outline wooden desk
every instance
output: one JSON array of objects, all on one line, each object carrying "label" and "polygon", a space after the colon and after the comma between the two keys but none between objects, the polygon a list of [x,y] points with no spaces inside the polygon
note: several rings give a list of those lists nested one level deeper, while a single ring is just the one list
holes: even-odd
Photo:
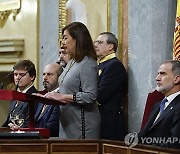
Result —
[{"label": "wooden desk", "polygon": [[26,102],[28,103],[29,113],[29,128],[35,128],[34,119],[34,104],[36,103],[40,103],[52,105],[66,105],[66,103],[61,102],[54,100],[49,99],[37,96],[25,93],[23,93],[13,90],[0,90],[0,100],[17,100],[21,101]]},{"label": "wooden desk", "polygon": [[49,139],[27,139],[29,140],[22,139],[0,140],[0,154],[161,154],[170,154],[168,153],[175,154],[179,154],[180,150],[174,149],[162,148],[153,146],[143,145],[138,145],[132,148],[127,147],[124,143],[124,142],[113,141],[101,140],[61,140],[58,138],[51,138]]},{"label": "wooden desk", "polygon": [[[0,90],[0,100],[16,100],[23,101],[28,103],[29,115],[29,127],[27,128],[20,128],[21,131],[24,131],[28,133],[31,131],[31,132],[39,132],[41,137],[45,138],[49,138],[50,132],[50,130],[45,128],[35,128],[34,117],[34,104],[37,103],[42,103],[52,105],[66,105],[66,103],[61,102],[54,100],[49,99],[37,96],[28,94],[27,93],[23,93],[13,90]],[[7,132],[7,133],[9,136],[12,134]],[[37,133],[33,133],[35,134]],[[37,135],[33,135],[35,136]],[[20,138],[19,136],[18,138]]]}]

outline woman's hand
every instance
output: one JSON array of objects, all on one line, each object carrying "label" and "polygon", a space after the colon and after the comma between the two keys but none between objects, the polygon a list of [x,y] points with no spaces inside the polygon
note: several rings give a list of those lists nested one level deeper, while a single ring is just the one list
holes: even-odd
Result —
[{"label": "woman's hand", "polygon": [[53,91],[53,92],[46,93],[44,96],[46,98],[55,100],[60,102],[67,103],[67,102],[64,97],[64,95]]},{"label": "woman's hand", "polygon": [[32,93],[32,95],[43,97],[45,96],[39,93]]}]

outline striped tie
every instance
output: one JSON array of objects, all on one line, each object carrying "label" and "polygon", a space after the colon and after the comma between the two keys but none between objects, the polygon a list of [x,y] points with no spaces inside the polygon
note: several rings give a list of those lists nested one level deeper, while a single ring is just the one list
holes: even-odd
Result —
[{"label": "striped tie", "polygon": [[41,117],[43,113],[48,105],[44,104],[39,117]]}]

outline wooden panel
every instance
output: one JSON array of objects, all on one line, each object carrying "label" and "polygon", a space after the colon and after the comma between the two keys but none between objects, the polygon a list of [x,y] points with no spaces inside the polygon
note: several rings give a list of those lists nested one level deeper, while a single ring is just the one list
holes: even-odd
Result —
[{"label": "wooden panel", "polygon": [[[176,154],[173,152],[159,152],[159,154]],[[178,152],[178,154],[179,154],[179,153]]]},{"label": "wooden panel", "polygon": [[157,154],[160,152],[156,151],[149,149],[150,150],[146,149],[132,148],[131,150],[131,154]]},{"label": "wooden panel", "polygon": [[51,153],[54,154],[58,154],[56,153],[61,154],[98,154],[99,150],[99,144],[97,143],[52,143],[51,146]]},{"label": "wooden panel", "polygon": [[124,154],[128,154],[128,150],[129,151],[127,147],[118,145],[108,144],[103,144],[102,146],[103,150],[102,148],[102,154],[105,154],[109,153],[107,154],[111,153],[115,154],[116,153]]},{"label": "wooden panel", "polygon": [[1,154],[4,153],[9,154],[7,153],[20,154],[25,154],[23,153],[30,154],[47,154],[48,152],[48,144],[44,144],[34,143],[36,144],[29,143],[25,144],[21,143],[15,144],[17,143],[12,144],[14,143],[10,144],[1,144],[0,147],[0,152]]},{"label": "wooden panel", "polygon": [[16,139],[10,140],[12,139],[5,139],[7,140],[1,139],[0,142],[0,154],[170,154],[168,153],[175,154],[180,154],[180,150],[177,149],[163,148],[155,146],[145,145],[138,145],[132,148],[127,147],[123,142],[115,141],[92,140],[61,140],[57,138],[58,139]]}]

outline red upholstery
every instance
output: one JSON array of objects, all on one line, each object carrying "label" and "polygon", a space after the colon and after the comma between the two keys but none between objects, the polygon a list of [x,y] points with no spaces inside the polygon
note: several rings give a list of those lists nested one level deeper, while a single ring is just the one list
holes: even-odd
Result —
[{"label": "red upholstery", "polygon": [[165,97],[163,93],[162,95],[162,93],[157,91],[156,89],[155,91],[154,91],[151,93],[149,93],[147,99],[145,108],[142,122],[141,126],[141,130],[143,129],[148,119],[152,109],[155,103],[160,101]]}]

